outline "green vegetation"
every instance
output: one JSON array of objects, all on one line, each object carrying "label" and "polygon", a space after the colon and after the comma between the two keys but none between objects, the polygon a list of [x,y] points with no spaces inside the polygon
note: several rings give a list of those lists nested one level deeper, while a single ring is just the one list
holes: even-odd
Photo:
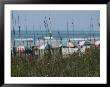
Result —
[{"label": "green vegetation", "polygon": [[45,55],[45,57],[41,59],[35,58],[29,58],[28,56],[25,58],[12,58],[11,63],[11,76],[14,77],[99,77],[100,75],[100,48],[95,47],[91,47],[91,48],[86,50],[85,54],[80,53],[79,55],[79,53],[75,53],[68,55],[64,58],[59,57],[55,58],[50,57],[52,56]]}]

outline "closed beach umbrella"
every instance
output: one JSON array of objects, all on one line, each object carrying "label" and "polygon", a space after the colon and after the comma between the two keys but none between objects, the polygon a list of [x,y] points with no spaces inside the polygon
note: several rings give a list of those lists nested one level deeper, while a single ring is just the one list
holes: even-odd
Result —
[{"label": "closed beach umbrella", "polygon": [[21,45],[17,47],[17,52],[24,52],[25,51],[25,47],[22,45]]},{"label": "closed beach umbrella", "polygon": [[73,42],[68,42],[67,45],[68,48],[70,48],[74,47]]},{"label": "closed beach umbrella", "polygon": [[64,47],[73,48],[74,46],[74,45],[72,41],[65,41],[64,43],[63,41],[62,47],[63,47],[66,48]]},{"label": "closed beach umbrella", "polygon": [[79,41],[79,46],[84,46],[85,41]]}]

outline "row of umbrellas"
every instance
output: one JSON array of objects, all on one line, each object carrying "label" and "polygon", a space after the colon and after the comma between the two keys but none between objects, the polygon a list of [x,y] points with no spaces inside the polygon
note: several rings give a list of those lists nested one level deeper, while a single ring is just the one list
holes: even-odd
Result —
[{"label": "row of umbrellas", "polygon": [[40,45],[39,48],[40,49],[42,49],[55,48],[61,47],[66,48],[72,48],[80,46],[88,46],[93,44],[97,46],[101,45],[100,44],[100,43],[99,39],[98,41],[87,41],[89,40],[83,41],[84,40],[78,42],[77,40],[77,42],[73,41],[75,42],[71,41],[66,41],[61,44],[57,44],[57,43],[50,44],[48,43],[44,45],[45,44]]},{"label": "row of umbrellas", "polygon": [[[74,41],[72,41],[68,40],[70,41],[65,41],[60,44],[58,43],[51,43],[53,44],[47,43],[45,44],[43,43],[38,46],[38,49],[43,49],[56,48],[62,47],[65,48],[74,48],[80,46],[88,46],[93,44],[97,46],[101,45],[100,44],[100,43],[99,39],[98,41],[93,41],[85,40],[87,41],[81,40],[83,41],[76,41],[78,42]],[[19,52],[24,52],[26,49],[30,49],[31,51],[31,48],[26,47],[22,44],[20,44],[16,49],[17,52],[21,51]]]}]

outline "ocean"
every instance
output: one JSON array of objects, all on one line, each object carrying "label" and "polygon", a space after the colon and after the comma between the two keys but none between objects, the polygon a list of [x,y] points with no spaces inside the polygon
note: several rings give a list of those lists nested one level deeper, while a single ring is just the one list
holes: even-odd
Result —
[{"label": "ocean", "polygon": [[[59,43],[61,38],[62,38],[62,41],[67,41],[68,39],[68,38],[72,40],[78,41],[79,40],[86,40],[88,38],[93,38],[94,39],[95,37],[95,40],[100,40],[100,31],[90,31],[92,32],[88,31],[73,31],[75,32],[71,31],[67,32],[68,31],[51,31],[51,32],[53,39],[51,41],[54,43]],[[49,34],[45,31],[26,31],[28,32],[24,31],[19,31],[21,32],[17,31],[14,31],[16,32],[11,31],[11,43],[12,47],[15,39],[20,39],[29,38],[33,39],[33,43],[32,41],[31,44],[39,45],[39,40],[43,40],[44,37],[49,37]],[[16,41],[15,40],[15,45],[16,47],[19,46],[20,42]],[[26,42],[24,42],[23,43],[26,47]]]}]

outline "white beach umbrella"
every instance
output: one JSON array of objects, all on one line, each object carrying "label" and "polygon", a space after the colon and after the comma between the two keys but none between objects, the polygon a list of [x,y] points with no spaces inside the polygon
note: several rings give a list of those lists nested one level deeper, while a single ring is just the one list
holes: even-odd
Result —
[{"label": "white beach umbrella", "polygon": [[80,41],[79,44],[79,46],[84,46],[85,41]]},{"label": "white beach umbrella", "polygon": [[60,45],[56,43],[53,43],[52,46],[52,48],[56,48],[60,47]]},{"label": "white beach umbrella", "polygon": [[97,46],[101,45],[100,44],[100,41],[96,41],[95,44]]},{"label": "white beach umbrella", "polygon": [[95,40],[91,40],[91,44],[94,45],[95,44]]},{"label": "white beach umbrella", "polygon": [[61,44],[61,43],[56,40],[55,40],[51,43],[53,49],[54,48],[59,48]]},{"label": "white beach umbrella", "polygon": [[41,49],[45,49],[45,45],[43,44],[38,48]]},{"label": "white beach umbrella", "polygon": [[46,45],[43,40],[40,40],[39,47],[39,49],[45,49]]},{"label": "white beach umbrella", "polygon": [[71,42],[67,42],[67,47],[70,48],[74,47],[74,44]]}]

